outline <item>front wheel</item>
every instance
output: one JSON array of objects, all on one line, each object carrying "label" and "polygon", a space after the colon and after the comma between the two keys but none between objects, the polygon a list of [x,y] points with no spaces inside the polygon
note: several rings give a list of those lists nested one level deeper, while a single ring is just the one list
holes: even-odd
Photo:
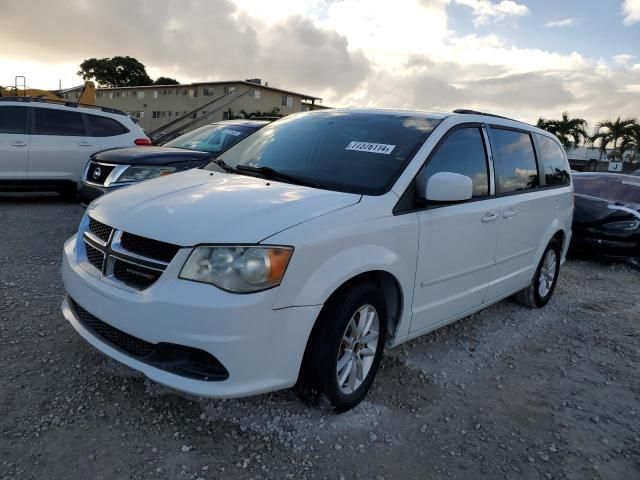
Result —
[{"label": "front wheel", "polygon": [[318,320],[319,324],[310,340],[302,381],[325,395],[336,410],[342,412],[355,407],[366,395],[378,369],[384,347],[386,336],[385,325],[387,314],[381,291],[373,283],[362,283],[353,286],[332,298]]},{"label": "front wheel", "polygon": [[550,242],[545,251],[530,285],[526,288],[515,295],[515,299],[520,303],[531,308],[540,308],[548,303],[555,289],[559,273],[561,253],[561,243],[554,239]]}]

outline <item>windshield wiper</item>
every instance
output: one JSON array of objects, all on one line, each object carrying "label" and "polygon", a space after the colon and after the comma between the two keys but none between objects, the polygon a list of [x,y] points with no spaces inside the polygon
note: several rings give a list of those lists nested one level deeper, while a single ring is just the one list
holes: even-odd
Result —
[{"label": "windshield wiper", "polygon": [[235,167],[236,172],[244,172],[257,174],[266,179],[270,179],[287,183],[291,183],[316,188],[326,188],[326,187],[318,183],[281,172],[267,166],[256,167],[248,165],[239,165]]},{"label": "windshield wiper", "polygon": [[224,160],[220,158],[217,158],[211,161],[214,163],[224,170],[228,172],[230,172],[237,173],[237,169],[227,164]]}]

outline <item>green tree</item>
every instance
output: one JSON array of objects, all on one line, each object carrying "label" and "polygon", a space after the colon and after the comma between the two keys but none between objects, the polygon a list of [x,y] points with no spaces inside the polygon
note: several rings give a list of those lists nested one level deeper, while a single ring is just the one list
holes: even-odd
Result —
[{"label": "green tree", "polygon": [[570,118],[567,112],[563,112],[561,119],[547,119],[539,118],[537,124],[538,128],[545,130],[555,135],[560,141],[566,150],[572,148],[589,139],[589,136],[586,130],[587,126],[587,121],[581,118]]},{"label": "green tree", "polygon": [[599,143],[600,151],[606,154],[606,150],[611,144],[613,149],[613,157],[622,160],[622,155],[625,148],[621,147],[630,137],[634,128],[637,124],[636,120],[631,118],[623,119],[619,117],[614,121],[608,120],[600,122],[596,126],[594,135],[590,138],[591,144]]},{"label": "green tree", "polygon": [[77,73],[85,80],[94,80],[99,86],[114,87],[139,86],[150,85],[154,83],[147,73],[144,65],[136,59],[128,56],[116,56],[111,58],[91,58],[83,61],[80,65],[80,69]]},{"label": "green tree", "polygon": [[633,125],[630,126],[624,139],[622,140],[620,148],[622,155],[629,147],[632,151],[632,158],[636,161],[640,160],[640,123],[636,120]]},{"label": "green tree", "polygon": [[155,81],[154,84],[159,85],[179,85],[179,82],[175,79],[174,78],[161,76],[162,77],[158,77]]}]

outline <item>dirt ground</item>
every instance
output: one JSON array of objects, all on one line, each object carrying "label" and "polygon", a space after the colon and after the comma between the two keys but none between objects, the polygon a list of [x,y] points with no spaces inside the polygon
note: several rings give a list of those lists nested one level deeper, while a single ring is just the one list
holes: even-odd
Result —
[{"label": "dirt ground", "polygon": [[62,242],[76,230],[83,209],[53,196],[0,195],[0,479],[261,479],[440,479],[640,479],[640,273],[625,266],[571,260],[563,267],[558,288],[550,304],[542,310],[529,310],[507,300],[451,326],[388,352],[367,400],[353,411],[337,416],[323,406],[305,406],[291,390],[242,400],[220,401],[187,396],[150,382],[138,373],[113,362],[82,340],[59,313],[63,292],[59,271]]}]

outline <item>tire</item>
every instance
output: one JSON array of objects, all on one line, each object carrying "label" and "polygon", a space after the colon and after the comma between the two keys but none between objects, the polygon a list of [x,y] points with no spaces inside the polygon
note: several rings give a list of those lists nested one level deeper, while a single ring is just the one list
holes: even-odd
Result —
[{"label": "tire", "polygon": [[521,291],[517,293],[514,297],[519,303],[530,308],[540,308],[546,305],[549,301],[555,289],[559,274],[561,254],[561,245],[558,240],[553,239],[546,248],[530,285]]},{"label": "tire", "polygon": [[61,196],[64,201],[68,201],[72,202],[77,201],[78,196],[76,187],[72,187],[67,187],[63,189],[59,189],[57,193]]},{"label": "tire", "polygon": [[[336,294],[327,304],[320,315],[309,342],[303,363],[300,385],[303,391],[310,389],[325,395],[336,411],[343,412],[355,407],[366,395],[377,372],[381,360],[386,338],[386,324],[387,314],[382,292],[373,283],[363,282],[351,286]],[[363,325],[366,330],[362,331]]]}]

